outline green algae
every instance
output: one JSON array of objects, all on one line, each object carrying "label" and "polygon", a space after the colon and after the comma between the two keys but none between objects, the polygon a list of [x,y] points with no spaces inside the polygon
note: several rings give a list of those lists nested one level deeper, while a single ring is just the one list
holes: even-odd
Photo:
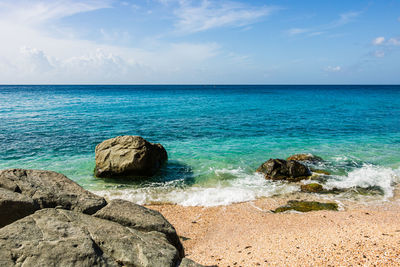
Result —
[{"label": "green algae", "polygon": [[317,183],[309,183],[311,184],[307,184],[301,185],[301,191],[303,192],[318,193],[323,191],[324,190],[323,186]]},{"label": "green algae", "polygon": [[313,201],[303,201],[291,200],[284,206],[278,207],[278,208],[272,211],[272,212],[277,213],[285,212],[286,211],[293,210],[301,212],[306,212],[322,210],[330,210],[337,211],[338,209],[338,204],[334,203],[324,203]]}]

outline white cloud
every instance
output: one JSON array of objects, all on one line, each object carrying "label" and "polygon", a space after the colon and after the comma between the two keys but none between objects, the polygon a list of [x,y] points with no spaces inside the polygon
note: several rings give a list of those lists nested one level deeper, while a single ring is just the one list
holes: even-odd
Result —
[{"label": "white cloud", "polygon": [[339,18],[327,24],[321,25],[315,27],[309,28],[293,28],[288,30],[287,33],[292,36],[304,34],[307,34],[309,37],[321,35],[335,28],[337,28],[345,25],[351,22],[363,12],[349,12],[345,13],[339,14]]},{"label": "white cloud", "polygon": [[383,37],[378,37],[373,40],[372,44],[380,47],[379,50],[371,51],[369,54],[369,56],[377,58],[383,58],[387,55],[391,53],[394,49],[397,49],[397,46],[400,46],[400,38],[391,38],[387,40]]},{"label": "white cloud", "polygon": [[[113,45],[107,45],[109,39],[120,39],[126,35],[124,32],[109,32],[99,29],[101,42],[79,39],[72,35],[51,35],[47,28],[54,25],[53,21],[76,13],[85,12],[108,6],[106,1],[99,1],[97,6],[97,1],[50,1],[12,2],[8,4],[0,3],[0,15],[9,12],[7,16],[0,16],[0,35],[2,39],[0,54],[0,83],[186,83],[195,81],[199,83],[209,80],[210,74],[222,79],[227,64],[235,69],[234,59],[224,59],[223,63],[215,59],[224,56],[221,48],[218,44],[211,42],[199,43],[179,42],[169,43],[158,40],[149,47],[142,48]],[[40,16],[49,11],[45,18]],[[24,19],[23,13],[30,14]],[[67,8],[72,3],[71,10]],[[25,23],[27,18],[31,23]]]},{"label": "white cloud", "polygon": [[49,71],[54,68],[50,62],[50,58],[41,50],[24,46],[20,48],[20,52],[23,57],[25,61],[24,67],[26,68],[27,67],[29,72],[45,72]]},{"label": "white cloud", "polygon": [[347,24],[351,22],[356,18],[363,12],[360,11],[356,12],[352,11],[352,12],[343,13],[339,15],[339,19],[333,22],[330,27],[333,28],[334,28]]},{"label": "white cloud", "polygon": [[388,40],[388,44],[391,45],[396,46],[400,46],[400,38],[391,38]]},{"label": "white cloud", "polygon": [[372,44],[377,46],[379,45],[388,47],[395,46],[400,46],[400,38],[391,38],[387,40],[383,37],[376,37],[372,42]]},{"label": "white cloud", "polygon": [[[245,55],[229,56],[218,43],[210,42],[170,42],[155,38],[150,41],[151,45],[144,47],[117,45],[113,39],[126,39],[130,41],[136,36],[131,37],[123,31],[109,29],[105,30],[98,29],[97,41],[81,39],[77,37],[73,27],[69,28],[68,34],[64,34],[65,30],[58,27],[58,20],[76,14],[110,7],[112,3],[105,0],[93,1],[89,0],[77,1],[68,0],[42,1],[12,1],[6,4],[0,0],[0,34],[1,38],[0,61],[0,83],[20,84],[31,83],[126,83],[202,83],[206,82],[217,83],[240,81],[248,75],[255,75],[256,70],[251,69],[253,63]],[[223,4],[219,3],[208,6],[201,12],[213,11],[211,18],[216,17],[221,12],[226,11],[228,17],[221,22],[216,18],[213,24],[204,26],[199,22],[202,28],[246,25],[255,21],[250,15],[259,14],[267,14],[265,8],[250,8],[249,15],[244,16],[249,7],[244,5],[238,6],[234,3]]]},{"label": "white cloud", "polygon": [[253,23],[262,17],[269,15],[277,8],[273,7],[254,7],[234,2],[217,1],[213,2],[206,0],[198,1],[184,0],[180,2],[180,7],[175,12],[176,17],[177,15],[178,20],[175,25],[177,31],[184,33],[192,33],[199,32],[214,28],[227,27],[239,27],[248,25]]},{"label": "white cloud", "polygon": [[329,66],[325,68],[325,71],[330,72],[340,72],[342,70],[341,66]]},{"label": "white cloud", "polygon": [[0,4],[0,20],[4,20],[11,21],[15,23],[26,24],[30,24],[31,26],[54,19],[58,19],[80,13],[87,12],[103,8],[107,8],[111,6],[111,0],[84,0],[80,1],[68,0],[56,0],[52,1],[46,0],[38,1],[17,0],[10,2]]},{"label": "white cloud", "polygon": [[96,48],[96,44],[87,43],[80,41],[65,43],[56,41],[62,48],[67,50],[76,47],[80,47],[82,52],[71,53],[72,56],[61,55],[48,50],[26,47],[20,48],[15,56],[7,58],[0,56],[0,83],[175,83],[187,82],[196,77],[200,83],[206,73],[199,73],[200,69],[212,70],[215,65],[209,66],[211,61],[221,53],[219,45],[212,43],[199,44],[187,43],[176,43],[165,45],[162,49],[153,51],[107,46]]},{"label": "white cloud", "polygon": [[380,45],[384,43],[385,39],[384,37],[378,37],[374,39],[372,43],[375,45]]}]

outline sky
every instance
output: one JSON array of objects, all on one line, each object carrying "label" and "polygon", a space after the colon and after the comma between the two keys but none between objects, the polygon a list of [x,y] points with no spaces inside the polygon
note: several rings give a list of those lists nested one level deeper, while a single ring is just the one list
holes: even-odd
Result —
[{"label": "sky", "polygon": [[375,1],[315,0],[248,1],[178,0],[36,0],[0,0],[0,84],[400,84],[400,0]]}]

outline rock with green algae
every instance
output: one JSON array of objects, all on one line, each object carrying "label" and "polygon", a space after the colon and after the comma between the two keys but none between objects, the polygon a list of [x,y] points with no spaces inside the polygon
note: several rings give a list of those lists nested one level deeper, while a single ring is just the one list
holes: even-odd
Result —
[{"label": "rock with green algae", "polygon": [[284,206],[278,207],[277,209],[273,210],[274,213],[278,213],[293,210],[301,212],[306,212],[322,210],[330,210],[337,211],[339,206],[335,203],[324,203],[313,201],[303,201],[291,200]]},{"label": "rock with green algae", "polygon": [[307,184],[301,185],[301,191],[303,192],[318,193],[324,191],[324,190],[323,186],[317,183],[309,183],[311,184]]},{"label": "rock with green algae", "polygon": [[317,183],[312,183],[310,184],[301,185],[300,187],[302,192],[309,193],[329,194],[337,194],[341,193],[345,191],[344,189],[334,188],[330,189],[326,189],[321,185]]},{"label": "rock with green algae", "polygon": [[320,157],[316,156],[312,154],[296,154],[287,158],[287,160],[293,160],[305,162],[315,163],[316,162],[320,162],[324,160]]}]

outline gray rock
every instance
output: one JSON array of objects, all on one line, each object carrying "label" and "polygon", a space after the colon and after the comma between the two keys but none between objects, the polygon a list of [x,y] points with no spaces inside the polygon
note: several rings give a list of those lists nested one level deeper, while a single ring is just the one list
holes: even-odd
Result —
[{"label": "gray rock", "polygon": [[96,164],[95,171],[95,176],[100,177],[146,177],[154,175],[160,168],[164,162],[168,160],[167,152],[161,144],[153,144],[138,136],[119,136],[114,138],[106,140],[96,146],[95,153]]},{"label": "gray rock", "polygon": [[293,182],[308,178],[312,174],[309,168],[303,164],[297,161],[293,160],[288,160],[288,161],[281,159],[270,159],[262,164],[256,171],[264,174],[266,179],[277,180],[284,180]]},{"label": "gray rock", "polygon": [[30,214],[34,213],[38,208],[32,199],[21,194],[2,188],[0,188],[0,228],[13,222]]},{"label": "gray rock", "polygon": [[0,188],[6,189],[21,195],[32,200],[34,204],[38,209],[49,208],[53,208],[60,205],[62,208],[90,214],[94,213],[98,210],[106,205],[106,201],[101,197],[89,192],[62,174],[50,171],[15,169],[6,170],[0,171]]},{"label": "gray rock", "polygon": [[97,212],[93,216],[104,219],[109,220],[134,229],[146,232],[157,231],[165,234],[169,242],[175,246],[179,252],[180,257],[184,257],[184,250],[179,238],[174,227],[167,221],[161,213],[144,207],[131,202],[119,199],[109,201],[108,205]]},{"label": "gray rock", "polygon": [[164,234],[157,232],[143,232],[112,222],[76,212],[58,209],[44,209],[0,229],[0,266],[7,266],[122,266],[176,266],[180,259],[178,250],[169,243]]}]

